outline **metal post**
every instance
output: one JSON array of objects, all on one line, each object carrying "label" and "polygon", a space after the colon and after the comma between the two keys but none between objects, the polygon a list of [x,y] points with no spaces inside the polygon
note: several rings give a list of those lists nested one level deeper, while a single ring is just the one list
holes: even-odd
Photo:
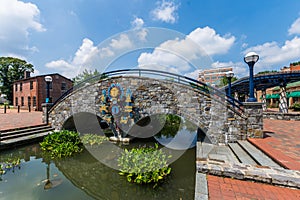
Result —
[{"label": "metal post", "polygon": [[253,72],[254,62],[250,62],[248,63],[249,67],[249,96],[250,96],[248,100],[246,101],[249,102],[256,102],[257,100],[254,96],[254,85],[253,76]]},{"label": "metal post", "polygon": [[47,82],[47,90],[46,99],[46,103],[49,103],[50,93],[50,82]]},{"label": "metal post", "polygon": [[18,114],[20,111],[20,106],[18,104]]},{"label": "metal post", "polygon": [[6,105],[4,105],[4,113],[6,113]]},{"label": "metal post", "polygon": [[231,77],[227,77],[228,79],[228,96],[231,97],[231,80],[232,78]]}]

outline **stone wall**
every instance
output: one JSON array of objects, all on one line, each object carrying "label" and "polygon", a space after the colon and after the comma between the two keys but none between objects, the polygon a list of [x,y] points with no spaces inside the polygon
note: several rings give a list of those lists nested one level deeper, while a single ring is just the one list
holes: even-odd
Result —
[{"label": "stone wall", "polygon": [[151,78],[131,77],[128,76],[124,77],[116,77],[104,80],[92,84],[88,84],[81,88],[73,92],[52,108],[49,114],[49,122],[57,130],[61,129],[67,119],[77,113],[84,112],[88,112],[101,117],[100,109],[102,90],[107,90],[112,83],[119,83],[125,91],[130,88],[134,101],[134,107],[138,108],[140,117],[149,116],[155,114],[175,114],[184,118],[190,121],[202,129],[202,130],[213,144],[232,142],[238,139],[245,139],[247,136],[247,131],[256,130],[263,127],[260,123],[262,116],[258,116],[260,112],[249,112],[249,109],[245,113],[239,112],[233,107],[225,103],[222,99],[215,95],[210,95],[204,92],[199,91],[192,87],[171,81],[165,80],[156,80]]},{"label": "stone wall", "polygon": [[300,121],[300,112],[299,114],[297,113],[288,113],[272,112],[263,112],[263,117],[264,119],[268,119],[285,120],[289,120]]}]

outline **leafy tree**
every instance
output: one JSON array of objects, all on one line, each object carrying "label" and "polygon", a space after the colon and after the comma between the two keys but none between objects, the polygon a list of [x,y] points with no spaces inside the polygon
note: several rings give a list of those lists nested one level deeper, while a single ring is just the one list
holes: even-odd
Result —
[{"label": "leafy tree", "polygon": [[279,72],[275,70],[268,71],[270,70],[265,70],[267,71],[263,71],[256,73],[259,74],[266,74],[270,73]]},{"label": "leafy tree", "polygon": [[18,58],[10,57],[0,57],[0,88],[1,92],[7,96],[7,101],[8,99],[11,103],[13,99],[13,82],[24,78],[24,72],[27,71],[34,72],[33,65],[25,61]]},{"label": "leafy tree", "polygon": [[[220,80],[220,87],[228,85],[228,80],[226,76],[225,76],[221,79]],[[236,77],[232,77],[231,82],[233,82],[239,79]]]},{"label": "leafy tree", "polygon": [[[73,78],[74,84],[75,85],[76,85],[91,78],[96,76],[100,76],[101,74],[100,72],[95,69],[94,71],[85,69],[82,73],[78,74],[77,76]],[[105,78],[107,77],[103,75],[102,77],[101,75],[101,78]]]}]

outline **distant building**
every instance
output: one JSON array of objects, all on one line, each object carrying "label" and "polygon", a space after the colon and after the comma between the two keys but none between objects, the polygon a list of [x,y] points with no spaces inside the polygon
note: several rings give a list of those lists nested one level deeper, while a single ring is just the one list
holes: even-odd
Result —
[{"label": "distant building", "polygon": [[234,69],[231,67],[225,67],[223,68],[219,68],[204,70],[201,72],[199,74],[198,80],[206,83],[212,85],[219,85],[221,79],[225,76],[227,72],[231,71]]},{"label": "distant building", "polygon": [[30,77],[30,73],[26,72],[25,74],[25,78],[14,82],[13,89],[13,106],[19,106],[23,109],[28,109],[29,105],[32,110],[37,110],[42,111],[42,103],[45,103],[46,96],[47,90],[47,84],[45,81],[45,76],[52,76],[52,82],[50,85],[50,102],[54,102],[63,94],[69,89],[73,86],[73,81],[57,73],[53,74],[42,75],[33,77]]}]

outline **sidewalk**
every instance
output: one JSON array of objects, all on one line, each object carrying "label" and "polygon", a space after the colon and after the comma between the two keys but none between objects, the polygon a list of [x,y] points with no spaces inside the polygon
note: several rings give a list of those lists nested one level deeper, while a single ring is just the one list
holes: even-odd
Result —
[{"label": "sidewalk", "polygon": [[20,110],[20,113],[17,112],[17,109],[7,109],[5,114],[3,109],[0,109],[0,131],[10,129],[23,127],[30,126],[38,125],[42,124],[42,112],[36,111],[28,112],[28,110]]},{"label": "sidewalk", "polygon": [[[278,120],[264,119],[264,130],[266,137],[262,139],[249,139],[250,142],[263,151],[273,159],[279,162],[288,169],[296,170],[300,170],[300,121],[290,121]],[[286,200],[296,200],[300,199],[300,190],[287,188],[265,184],[253,182],[238,180],[208,175],[207,177],[208,187],[209,199],[214,200],[222,200],[228,199],[233,200],[244,199],[255,200],[253,199],[262,200]]]}]

